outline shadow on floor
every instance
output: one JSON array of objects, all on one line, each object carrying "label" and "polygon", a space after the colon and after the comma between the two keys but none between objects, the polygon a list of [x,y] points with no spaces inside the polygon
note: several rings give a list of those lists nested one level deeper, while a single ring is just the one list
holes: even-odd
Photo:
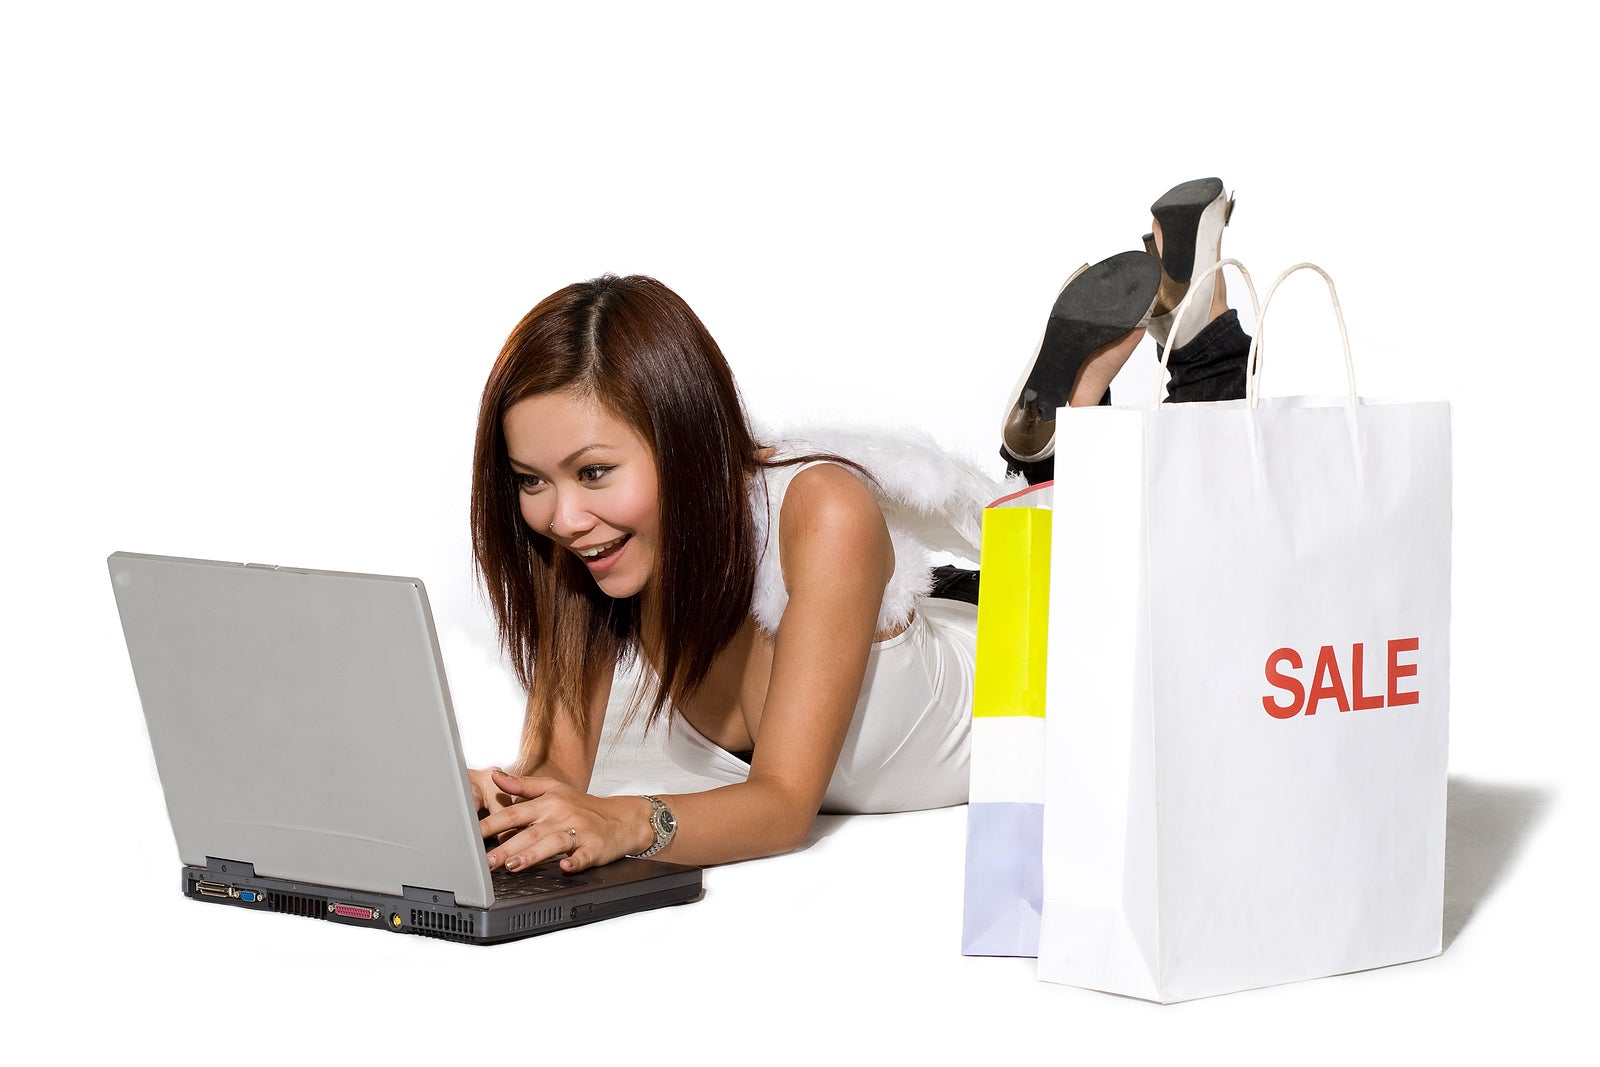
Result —
[{"label": "shadow on floor", "polygon": [[1443,947],[1447,951],[1483,902],[1487,899],[1523,848],[1532,830],[1551,804],[1552,791],[1535,787],[1502,785],[1454,776],[1448,780],[1443,933]]}]

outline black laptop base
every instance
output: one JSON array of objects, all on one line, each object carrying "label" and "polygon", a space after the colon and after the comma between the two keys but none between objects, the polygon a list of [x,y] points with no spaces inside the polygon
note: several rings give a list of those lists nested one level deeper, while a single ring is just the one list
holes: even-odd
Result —
[{"label": "black laptop base", "polygon": [[[702,896],[701,870],[656,861],[627,859],[569,876],[552,863],[495,878],[496,900],[487,908],[457,904],[452,893],[405,886],[403,895],[343,889],[258,875],[249,862],[208,858],[206,867],[183,866],[181,888],[186,896],[204,902],[462,942],[492,944],[582,925],[623,914],[691,902]],[[659,890],[639,896],[636,889],[640,866],[661,877]]]}]

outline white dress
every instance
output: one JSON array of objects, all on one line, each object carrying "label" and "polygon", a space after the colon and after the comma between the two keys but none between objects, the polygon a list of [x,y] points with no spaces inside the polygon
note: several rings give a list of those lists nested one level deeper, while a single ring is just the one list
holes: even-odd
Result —
[{"label": "white dress", "polygon": [[[969,465],[946,456],[927,438],[830,433],[808,433],[805,440],[784,443],[780,456],[823,450],[860,463],[874,475],[897,560],[879,618],[880,631],[907,624],[899,635],[872,645],[859,701],[821,810],[834,813],[871,813],[916,810],[967,802],[969,742],[977,612],[972,604],[924,597],[930,585],[927,549],[959,550],[976,559],[982,506],[1000,494],[1001,486]],[[813,462],[763,470],[752,493],[759,540],[765,543],[751,612],[762,629],[773,634],[787,602],[778,557],[778,517],[790,480]],[[665,753],[681,768],[726,785],[746,780],[750,765],[704,737],[681,717],[674,716],[666,732]]]}]

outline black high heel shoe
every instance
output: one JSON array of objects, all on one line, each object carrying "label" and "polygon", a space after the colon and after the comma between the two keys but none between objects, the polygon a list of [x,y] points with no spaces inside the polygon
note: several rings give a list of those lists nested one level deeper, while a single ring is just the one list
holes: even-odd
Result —
[{"label": "black high heel shoe", "polygon": [[1159,346],[1181,348],[1209,322],[1207,311],[1214,281],[1208,278],[1200,284],[1204,291],[1196,294],[1199,314],[1185,316],[1183,337],[1171,338],[1172,312],[1188,293],[1192,279],[1216,263],[1220,256],[1221,235],[1231,218],[1234,200],[1225,193],[1221,179],[1213,177],[1180,183],[1151,205],[1151,213],[1162,231],[1162,251],[1158,254],[1153,234],[1144,235],[1144,246],[1151,255],[1158,255],[1162,269],[1160,290],[1148,330]]},{"label": "black high heel shoe", "polygon": [[1091,354],[1147,323],[1156,301],[1162,275],[1161,262],[1145,252],[1129,251],[1077,270],[1058,293],[1035,356],[1019,380],[1002,425],[1002,437],[1008,457],[1028,464],[1053,456],[1056,409],[1066,406],[1086,360]]}]

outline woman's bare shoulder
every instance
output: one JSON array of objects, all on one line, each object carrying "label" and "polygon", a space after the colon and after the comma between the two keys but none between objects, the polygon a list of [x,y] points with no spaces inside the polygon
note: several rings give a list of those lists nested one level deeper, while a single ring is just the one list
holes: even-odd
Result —
[{"label": "woman's bare shoulder", "polygon": [[820,463],[795,474],[785,494],[779,518],[780,552],[787,577],[792,570],[808,571],[842,564],[858,575],[864,569],[873,574],[881,570],[885,582],[893,569],[893,550],[882,509],[869,488],[853,472],[835,463]]}]

